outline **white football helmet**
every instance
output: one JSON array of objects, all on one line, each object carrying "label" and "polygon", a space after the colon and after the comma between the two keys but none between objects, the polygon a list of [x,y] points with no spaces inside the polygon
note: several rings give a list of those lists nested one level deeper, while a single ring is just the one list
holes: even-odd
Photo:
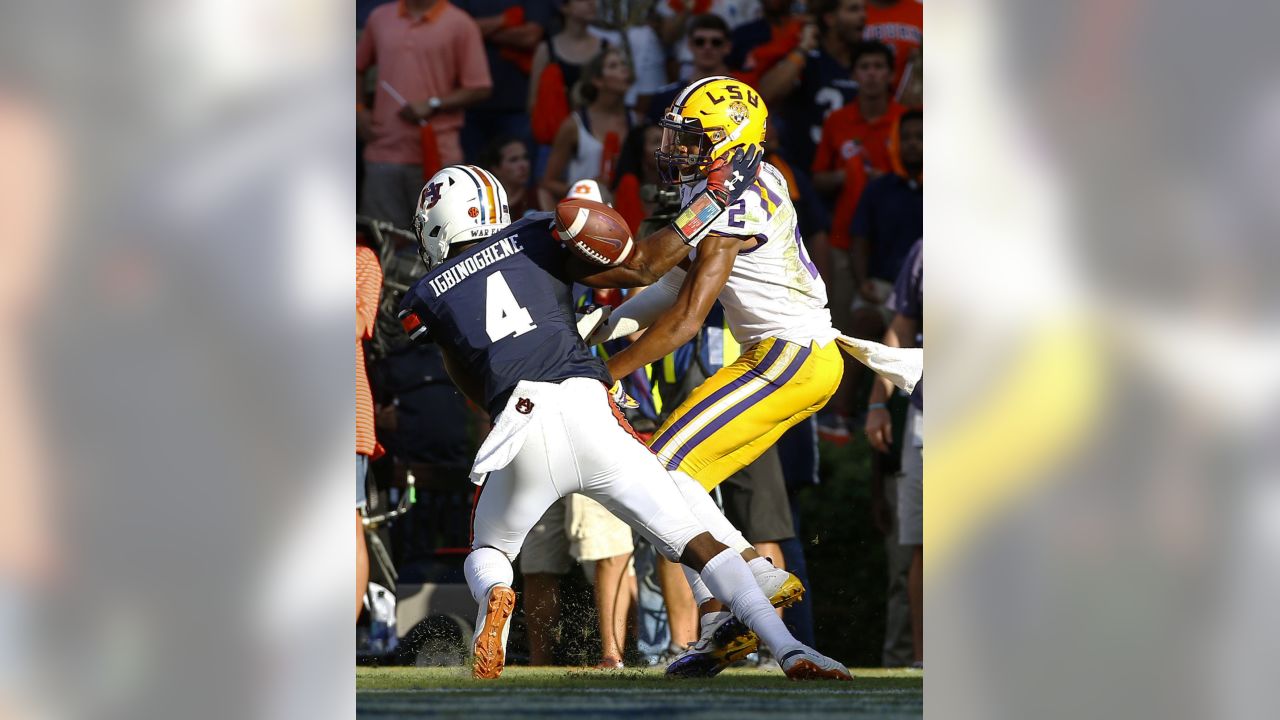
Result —
[{"label": "white football helmet", "polygon": [[511,223],[507,194],[501,183],[488,171],[472,165],[452,165],[434,174],[421,191],[413,219],[413,229],[419,243],[419,253],[429,269],[441,263],[447,256],[451,245],[483,239],[499,232]]}]

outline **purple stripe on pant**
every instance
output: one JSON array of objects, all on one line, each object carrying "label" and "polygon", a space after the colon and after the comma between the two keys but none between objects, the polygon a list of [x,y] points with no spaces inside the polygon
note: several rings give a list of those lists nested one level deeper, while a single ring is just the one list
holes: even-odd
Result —
[{"label": "purple stripe on pant", "polygon": [[[667,464],[667,470],[677,469],[687,454],[744,411],[787,383],[807,360],[811,353],[811,348],[802,347],[785,370],[779,377],[721,414],[686,442]],[[776,341],[778,346],[784,345],[783,341]]]},{"label": "purple stripe on pant", "polygon": [[760,375],[775,362],[781,354],[784,342],[776,341],[757,366],[749,370],[729,384],[715,392],[692,408],[658,436],[650,445],[651,449],[656,453],[660,453],[664,445],[701,413],[753,378]]}]

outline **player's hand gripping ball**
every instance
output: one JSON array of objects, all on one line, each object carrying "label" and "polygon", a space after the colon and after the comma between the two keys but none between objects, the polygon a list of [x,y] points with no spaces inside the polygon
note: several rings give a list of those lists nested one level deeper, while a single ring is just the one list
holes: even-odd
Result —
[{"label": "player's hand gripping ball", "polygon": [[613,266],[624,262],[630,255],[634,247],[632,235],[626,222],[618,212],[605,204],[582,198],[570,198],[560,202],[555,210],[554,228],[557,239],[586,261],[603,266]]}]

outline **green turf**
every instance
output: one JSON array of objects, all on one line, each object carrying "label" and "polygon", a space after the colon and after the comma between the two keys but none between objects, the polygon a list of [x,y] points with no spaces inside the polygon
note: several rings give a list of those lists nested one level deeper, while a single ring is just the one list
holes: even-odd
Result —
[{"label": "green turf", "polygon": [[602,671],[580,668],[545,668],[509,667],[498,681],[474,681],[463,668],[361,668],[356,669],[357,713],[363,717],[482,717],[497,713],[503,717],[641,717],[672,716],[702,718],[789,718],[818,717],[917,718],[922,716],[923,677],[920,671],[872,669],[853,670],[854,682],[791,682],[776,671],[730,670],[711,680],[667,680],[660,669],[630,669],[622,671]]}]

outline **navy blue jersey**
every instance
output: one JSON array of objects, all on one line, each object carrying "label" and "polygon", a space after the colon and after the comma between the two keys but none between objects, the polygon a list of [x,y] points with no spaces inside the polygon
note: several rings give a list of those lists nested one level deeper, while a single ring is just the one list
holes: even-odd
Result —
[{"label": "navy blue jersey", "polygon": [[406,330],[418,340],[427,334],[453,360],[453,371],[467,374],[465,378],[454,378],[464,387],[477,387],[491,416],[501,411],[519,380],[556,382],[575,377],[594,378],[607,385],[613,382],[604,363],[592,354],[577,333],[570,278],[565,269],[569,251],[549,234],[552,214],[541,211],[516,222],[497,235],[484,239],[426,274],[409,289],[400,307]]},{"label": "navy blue jersey", "polygon": [[798,85],[788,99],[782,112],[782,141],[795,163],[805,170],[810,168],[815,150],[821,137],[823,123],[827,115],[854,99],[857,94],[857,84],[851,77],[851,70],[819,47],[808,53],[807,61]]}]

